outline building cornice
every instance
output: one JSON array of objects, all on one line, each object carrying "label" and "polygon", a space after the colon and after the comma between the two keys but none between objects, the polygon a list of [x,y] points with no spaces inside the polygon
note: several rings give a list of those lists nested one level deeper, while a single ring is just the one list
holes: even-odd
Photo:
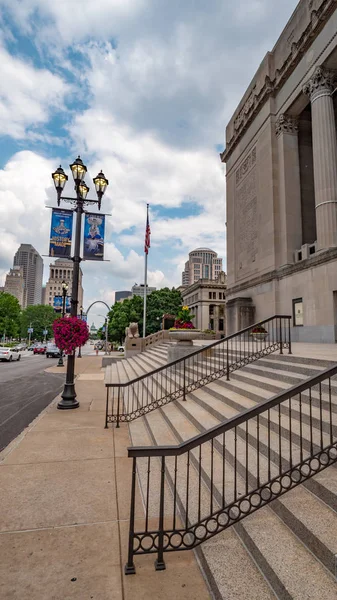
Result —
[{"label": "building cornice", "polygon": [[297,41],[292,43],[288,56],[280,67],[276,69],[275,76],[272,81],[268,75],[265,78],[264,84],[259,92],[255,93],[255,85],[251,92],[240,110],[236,116],[234,122],[234,133],[231,139],[227,142],[227,146],[220,156],[222,162],[226,163],[239,141],[250,124],[260,110],[270,97],[274,96],[278,90],[282,87],[302,58],[304,53],[306,52],[325,25],[326,20],[330,17],[337,8],[337,0],[324,0],[317,10],[311,11],[309,24],[302,33]]},{"label": "building cornice", "polygon": [[337,247],[335,248],[331,248],[313,255],[306,259],[291,265],[284,266],[254,278],[241,284],[236,285],[232,287],[227,287],[227,299],[233,295],[264,284],[269,283],[275,280],[279,281],[294,274],[325,264],[335,261],[337,258]]}]

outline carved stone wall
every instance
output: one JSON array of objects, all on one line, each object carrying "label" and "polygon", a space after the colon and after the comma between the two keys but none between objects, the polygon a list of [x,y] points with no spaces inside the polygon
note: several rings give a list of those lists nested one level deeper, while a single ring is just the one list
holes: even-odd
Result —
[{"label": "carved stone wall", "polygon": [[256,154],[256,148],[253,149],[239,166],[236,172],[235,211],[235,234],[236,278],[240,279],[257,270],[257,266],[256,261],[258,249],[258,224],[257,191]]}]

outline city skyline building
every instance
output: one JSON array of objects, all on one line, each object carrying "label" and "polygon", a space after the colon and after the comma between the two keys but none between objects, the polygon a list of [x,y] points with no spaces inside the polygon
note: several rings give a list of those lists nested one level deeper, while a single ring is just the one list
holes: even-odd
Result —
[{"label": "city skyline building", "polygon": [[[71,259],[59,258],[49,266],[49,278],[46,284],[45,291],[45,297],[44,304],[53,306],[55,296],[62,296],[62,282],[64,281],[69,285],[67,296],[71,297],[73,274],[73,263]],[[82,270],[80,268],[79,277],[78,302],[78,310],[83,304]]]},{"label": "city skyline building", "polygon": [[115,294],[115,302],[119,302],[125,299],[131,298],[132,296],[132,292],[130,291],[125,290],[123,291],[116,291]]},{"label": "city skyline building", "polygon": [[13,267],[23,267],[24,293],[22,308],[25,308],[30,305],[41,304],[42,300],[43,261],[41,256],[31,244],[21,244],[14,256]]},{"label": "city skyline building", "polygon": [[216,280],[223,268],[223,259],[218,257],[218,254],[214,251],[208,248],[197,248],[189,253],[189,260],[185,263],[185,267],[182,273],[182,285],[187,286],[191,285],[201,279]]},{"label": "city skyline building", "polygon": [[8,293],[16,297],[19,302],[21,308],[23,308],[24,300],[25,296],[25,292],[24,271],[22,266],[14,266],[6,276],[5,284],[4,288],[4,292]]},{"label": "city skyline building", "polygon": [[[132,287],[131,291],[132,295],[132,297],[137,296],[144,298],[144,292],[145,288],[144,284],[137,285],[139,284],[135,283]],[[149,287],[148,284],[146,288],[147,290],[147,296],[151,294],[152,292],[156,291],[156,288],[154,287]]]}]

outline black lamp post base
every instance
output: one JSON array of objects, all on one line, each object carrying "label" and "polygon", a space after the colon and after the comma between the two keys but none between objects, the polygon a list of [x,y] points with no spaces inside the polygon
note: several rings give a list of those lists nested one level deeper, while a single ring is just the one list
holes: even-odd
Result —
[{"label": "black lamp post base", "polygon": [[57,362],[57,367],[62,367],[64,366],[63,359],[64,358],[60,357],[58,363]]},{"label": "black lamp post base", "polygon": [[75,388],[74,384],[69,384],[65,383],[64,390],[62,396],[62,400],[58,401],[57,408],[60,409],[66,410],[69,409],[74,409],[79,407],[79,402],[76,398]]}]

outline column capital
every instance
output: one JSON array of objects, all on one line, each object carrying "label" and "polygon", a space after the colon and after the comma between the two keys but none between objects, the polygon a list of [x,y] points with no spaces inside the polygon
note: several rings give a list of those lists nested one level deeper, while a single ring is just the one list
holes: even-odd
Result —
[{"label": "column capital", "polygon": [[324,66],[317,66],[311,78],[302,88],[305,95],[309,96],[311,101],[315,100],[317,95],[321,93],[325,95],[331,95],[334,89],[334,85],[337,79],[335,70],[326,69]]},{"label": "column capital", "polygon": [[276,135],[278,136],[282,134],[287,134],[298,135],[298,118],[285,114],[281,114],[278,118],[276,122]]}]

